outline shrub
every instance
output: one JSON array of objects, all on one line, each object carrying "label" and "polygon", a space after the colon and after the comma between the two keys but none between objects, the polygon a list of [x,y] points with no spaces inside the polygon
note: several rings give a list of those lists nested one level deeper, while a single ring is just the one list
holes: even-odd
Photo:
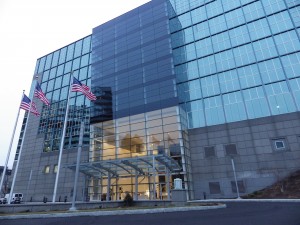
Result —
[{"label": "shrub", "polygon": [[130,192],[126,192],[126,194],[124,198],[124,205],[127,206],[132,206],[133,204],[133,199],[131,195],[128,193]]}]

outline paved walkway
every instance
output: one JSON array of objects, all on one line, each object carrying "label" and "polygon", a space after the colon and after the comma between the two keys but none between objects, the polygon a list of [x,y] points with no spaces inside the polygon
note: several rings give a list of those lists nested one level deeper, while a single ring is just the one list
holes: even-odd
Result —
[{"label": "paved walkway", "polygon": [[79,211],[59,212],[55,213],[51,212],[47,213],[38,213],[18,214],[12,215],[0,216],[0,220],[3,219],[15,219],[38,218],[42,218],[63,217],[86,216],[104,216],[115,215],[138,214],[161,213],[170,212],[185,211],[204,210],[217,209],[222,208],[226,208],[226,204],[218,204],[220,205],[208,206],[191,206],[175,207],[163,208],[141,209],[133,209],[117,210],[117,209],[109,211],[109,210],[87,211],[83,211],[77,210]]}]

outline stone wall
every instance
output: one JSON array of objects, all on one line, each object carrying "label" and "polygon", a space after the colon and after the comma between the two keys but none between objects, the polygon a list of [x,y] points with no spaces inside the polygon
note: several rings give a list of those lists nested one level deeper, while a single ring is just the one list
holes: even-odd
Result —
[{"label": "stone wall", "polygon": [[300,112],[263,118],[244,121],[189,130],[189,135],[194,193],[195,191],[195,199],[212,198],[228,198],[237,197],[233,168],[231,159],[233,159],[236,171],[240,195],[252,192],[263,188],[281,179],[296,170],[300,168]]}]

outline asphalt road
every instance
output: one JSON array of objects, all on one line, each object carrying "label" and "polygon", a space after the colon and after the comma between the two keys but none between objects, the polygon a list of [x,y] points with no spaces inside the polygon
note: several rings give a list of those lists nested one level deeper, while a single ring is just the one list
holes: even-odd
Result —
[{"label": "asphalt road", "polygon": [[288,203],[252,202],[230,203],[226,202],[228,208],[211,210],[182,212],[163,213],[136,215],[104,216],[88,216],[80,217],[58,218],[36,219],[24,219],[4,220],[0,220],[0,225],[64,225],[68,224],[73,225],[97,225],[101,224],[110,225],[300,225],[300,203]]}]

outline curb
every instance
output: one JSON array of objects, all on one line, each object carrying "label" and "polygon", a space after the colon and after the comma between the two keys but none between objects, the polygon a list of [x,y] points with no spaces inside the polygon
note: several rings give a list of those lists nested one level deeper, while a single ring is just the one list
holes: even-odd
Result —
[{"label": "curb", "polygon": [[4,216],[0,216],[0,220],[7,219],[12,219],[45,218],[54,218],[52,217],[59,218],[67,217],[86,216],[102,216],[119,215],[140,214],[160,213],[171,212],[180,212],[189,211],[204,210],[217,209],[226,208],[226,204],[220,204],[222,205],[214,206],[193,206],[181,207],[167,208],[147,209],[125,210],[104,211],[88,212],[81,212],[79,211],[75,212],[55,213],[39,214],[17,215]]},{"label": "curb", "polygon": [[188,201],[188,203],[199,203],[216,202],[277,202],[296,203],[300,203],[300,199],[212,199],[208,200],[198,200]]}]

